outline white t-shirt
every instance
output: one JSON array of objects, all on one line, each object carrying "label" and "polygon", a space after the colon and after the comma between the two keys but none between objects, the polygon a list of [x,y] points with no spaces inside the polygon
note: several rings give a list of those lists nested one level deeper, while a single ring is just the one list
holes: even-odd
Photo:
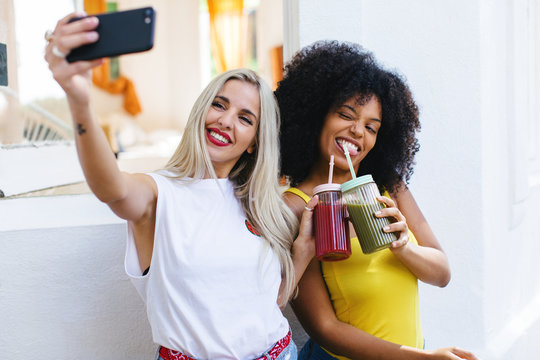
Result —
[{"label": "white t-shirt", "polygon": [[210,179],[189,183],[181,182],[159,174],[149,174],[157,184],[158,193],[153,253],[149,274],[142,276],[132,232],[129,228],[125,264],[126,271],[147,306],[147,314],[152,330],[154,342],[197,359],[254,359],[287,334],[289,326],[276,303],[281,279],[281,267],[277,258],[261,237],[252,232],[240,203],[234,195],[233,184],[227,179]]}]

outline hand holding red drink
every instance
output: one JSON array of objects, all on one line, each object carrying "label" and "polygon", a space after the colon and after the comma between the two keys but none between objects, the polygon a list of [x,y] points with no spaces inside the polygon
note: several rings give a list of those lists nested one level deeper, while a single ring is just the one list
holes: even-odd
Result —
[{"label": "hand holding red drink", "polygon": [[324,261],[336,261],[348,258],[351,254],[351,250],[348,223],[346,217],[346,211],[342,201],[341,188],[339,184],[333,184],[332,179],[334,159],[331,155],[328,183],[317,186],[313,189],[314,194],[318,196],[318,204],[315,210],[315,215],[316,255],[317,259]]}]

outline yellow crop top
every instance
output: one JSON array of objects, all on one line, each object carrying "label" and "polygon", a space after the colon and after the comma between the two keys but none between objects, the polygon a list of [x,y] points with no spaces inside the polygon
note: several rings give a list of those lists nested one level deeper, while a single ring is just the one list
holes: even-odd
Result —
[{"label": "yellow crop top", "polygon": [[[393,254],[388,248],[368,255],[364,254],[357,238],[352,238],[351,243],[351,256],[346,260],[331,262],[321,262],[322,274],[330,295],[334,310],[339,320],[380,338],[398,344],[419,348],[423,348],[424,344],[420,319],[418,289],[417,279]],[[308,202],[310,197],[297,188],[290,188],[284,191],[293,193],[301,197],[304,201]],[[410,242],[417,243],[414,235],[409,231]],[[331,354],[340,360],[348,358]],[[383,195],[389,197],[386,191]]]}]

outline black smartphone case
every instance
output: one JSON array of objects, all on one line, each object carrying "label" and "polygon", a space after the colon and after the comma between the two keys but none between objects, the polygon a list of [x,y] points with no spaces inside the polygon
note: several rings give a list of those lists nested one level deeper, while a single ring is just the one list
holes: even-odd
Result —
[{"label": "black smartphone case", "polygon": [[[116,56],[124,54],[140,52],[148,50],[153,47],[155,15],[155,10],[151,7],[95,15],[99,18],[99,24],[96,30],[99,34],[99,38],[97,42],[79,47],[72,50],[66,57],[68,62],[72,62],[80,60],[90,60],[99,58]],[[70,20],[73,21],[79,20],[80,18]]]}]

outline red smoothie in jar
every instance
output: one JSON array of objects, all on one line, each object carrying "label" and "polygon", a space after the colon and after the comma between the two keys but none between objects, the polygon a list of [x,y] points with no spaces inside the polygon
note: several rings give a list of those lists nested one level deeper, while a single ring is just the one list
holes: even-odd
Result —
[{"label": "red smoothie in jar", "polygon": [[314,188],[314,195],[318,195],[319,201],[314,210],[315,224],[316,257],[322,261],[334,261],[343,260],[349,257],[351,252],[348,223],[345,214],[345,208],[341,200],[341,189],[339,184],[323,184]]}]

